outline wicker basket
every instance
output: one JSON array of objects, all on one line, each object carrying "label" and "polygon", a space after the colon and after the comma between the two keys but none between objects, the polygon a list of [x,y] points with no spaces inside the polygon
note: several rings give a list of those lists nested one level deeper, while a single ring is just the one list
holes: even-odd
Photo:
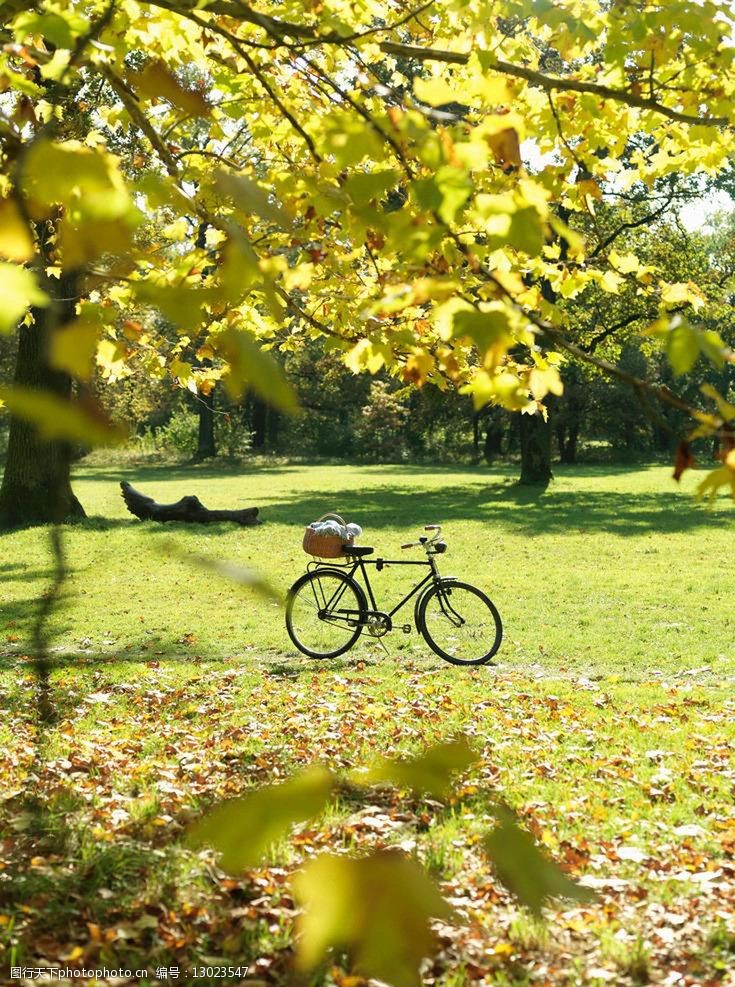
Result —
[{"label": "wicker basket", "polygon": [[[343,556],[345,546],[353,545],[353,535],[348,535],[345,541],[341,536],[330,534],[320,534],[310,527],[306,527],[303,540],[303,548],[306,553],[319,558],[335,558]],[[333,519],[345,527],[345,522],[339,515],[328,513],[317,519],[321,521]]]}]

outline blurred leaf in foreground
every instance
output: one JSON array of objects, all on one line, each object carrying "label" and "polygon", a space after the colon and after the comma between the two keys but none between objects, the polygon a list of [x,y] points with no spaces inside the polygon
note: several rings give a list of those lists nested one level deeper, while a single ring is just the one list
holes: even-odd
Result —
[{"label": "blurred leaf in foreground", "polygon": [[305,821],[322,811],[331,793],[335,778],[326,768],[315,766],[280,785],[268,786],[236,799],[227,801],[217,806],[194,825],[190,832],[190,839],[195,845],[210,844],[221,856],[221,865],[225,870],[235,873],[257,865],[272,844],[288,835],[292,826]]},{"label": "blurred leaf in foreground", "polygon": [[283,371],[271,353],[265,351],[247,331],[232,329],[218,335],[215,341],[216,348],[229,365],[229,373],[224,379],[225,386],[232,397],[238,400],[247,386],[275,407],[288,413],[296,413],[298,409],[298,401],[292,386],[287,380]]},{"label": "blurred leaf in foreground", "polygon": [[70,401],[46,391],[28,388],[0,388],[0,400],[11,413],[32,423],[38,431],[42,439],[78,442],[92,446],[110,446],[122,444],[128,437],[127,430],[112,424],[103,409],[92,398]]},{"label": "blurred leaf in foreground", "polygon": [[162,549],[170,554],[174,554],[185,561],[215,573],[225,579],[253,589],[262,596],[283,605],[283,597],[262,575],[258,570],[245,567],[229,561],[212,558],[202,555],[193,554],[189,551],[181,549],[174,542],[166,542]]},{"label": "blurred leaf in foreground", "polygon": [[31,306],[43,306],[49,303],[48,297],[39,287],[35,276],[30,270],[13,263],[0,262],[0,333],[9,333],[15,329],[19,321]]},{"label": "blurred leaf in foreground", "polygon": [[354,772],[350,779],[359,784],[385,782],[412,789],[417,792],[443,798],[450,792],[452,785],[451,776],[466,769],[478,758],[465,737],[456,740],[435,745],[417,757],[404,760],[384,759],[366,772]]},{"label": "blurred leaf in foreground", "polygon": [[594,901],[596,896],[591,891],[568,878],[555,862],[542,852],[529,833],[519,826],[513,813],[507,808],[501,807],[496,810],[500,823],[483,841],[484,850],[491,859],[498,878],[515,896],[521,904],[525,906],[536,916],[540,916],[543,906],[548,899],[557,897],[575,900],[581,903]]},{"label": "blurred leaf in foreground", "polygon": [[320,962],[330,947],[349,949],[355,972],[367,978],[375,978],[398,987],[415,987],[420,983],[419,963],[432,949],[433,939],[429,925],[429,918],[450,918],[451,910],[435,885],[418,863],[394,851],[378,851],[364,858],[354,859],[342,856],[322,855],[310,862],[293,878],[294,897],[304,910],[299,919],[299,964],[307,970]]}]

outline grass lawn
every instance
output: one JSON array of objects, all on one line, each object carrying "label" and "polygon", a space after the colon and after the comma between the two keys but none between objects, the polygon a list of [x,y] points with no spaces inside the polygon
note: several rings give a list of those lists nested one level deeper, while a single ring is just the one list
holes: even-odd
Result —
[{"label": "grass lawn", "polygon": [[[11,965],[107,965],[149,969],[130,983],[153,984],[155,967],[249,963],[248,981],[299,983],[292,968],[293,908],[288,877],[301,861],[327,847],[353,849],[398,844],[427,864],[456,910],[454,923],[437,925],[438,953],[423,971],[426,984],[735,984],[735,768],[733,504],[723,498],[709,511],[674,486],[665,468],[567,468],[545,493],[522,491],[502,469],[282,465],[246,469],[82,466],[74,487],[91,518],[64,533],[70,570],[62,604],[52,616],[54,697],[59,721],[44,733],[39,759],[28,640],[38,598],[52,578],[46,531],[37,528],[0,536],[0,694],[5,715],[0,725],[4,762],[0,880],[0,983]],[[302,525],[334,510],[364,525],[363,541],[389,557],[425,523],[442,522],[449,546],[441,569],[482,586],[500,609],[507,636],[493,666],[465,670],[444,664],[413,634],[360,640],[352,652],[331,662],[312,662],[295,652],[284,631],[282,609],[188,563],[185,556],[204,555],[255,566],[281,591],[303,571]],[[440,804],[388,789],[359,798],[348,795],[255,870],[234,878],[219,871],[210,853],[188,849],[181,840],[187,823],[214,799],[281,779],[300,766],[320,760],[339,770],[370,763],[379,754],[412,752],[460,732],[468,734],[481,757],[461,780],[456,797]],[[593,906],[549,908],[544,926],[529,919],[499,886],[480,850],[491,797],[505,797],[558,862],[598,890]],[[162,502],[195,492],[210,507],[260,506],[265,524],[256,528],[142,524],[127,516],[116,483],[125,478]],[[388,569],[375,578],[387,601],[400,599],[407,570]],[[311,982],[354,987],[339,956]]]}]

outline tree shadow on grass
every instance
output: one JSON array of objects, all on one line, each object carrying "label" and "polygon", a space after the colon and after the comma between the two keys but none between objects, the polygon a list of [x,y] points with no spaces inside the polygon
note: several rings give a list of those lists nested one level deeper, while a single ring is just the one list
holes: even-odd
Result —
[{"label": "tree shadow on grass", "polygon": [[415,488],[400,490],[387,486],[367,487],[363,485],[334,490],[296,492],[289,498],[274,502],[267,507],[267,519],[280,523],[297,524],[308,523],[328,510],[334,510],[361,524],[366,531],[363,541],[368,542],[370,529],[389,527],[412,529],[431,523],[449,524],[453,521],[475,521],[488,525],[488,531],[517,533],[525,535],[604,532],[624,537],[644,535],[653,532],[673,533],[721,527],[734,518],[730,503],[709,509],[674,491],[649,492],[632,494],[609,491],[562,491],[521,486],[515,482],[485,485],[446,485],[440,488]]},{"label": "tree shadow on grass", "polygon": [[41,569],[39,568],[30,568],[22,563],[8,563],[4,564],[0,564],[0,584],[13,581],[20,582],[33,582],[38,579],[45,579],[50,580],[53,576],[53,570],[49,567]]},{"label": "tree shadow on grass", "polygon": [[[71,482],[107,482],[118,484],[122,480],[127,480],[134,486],[185,480],[191,481],[193,485],[205,480],[215,480],[259,475],[264,472],[274,475],[286,474],[296,472],[306,464],[296,465],[269,465],[242,463],[223,463],[218,461],[216,465],[210,463],[198,465],[175,464],[175,465],[158,464],[122,465],[118,467],[99,467],[90,465],[75,473]],[[206,489],[191,490],[204,500],[206,496]],[[148,490],[142,491],[153,496]]]}]

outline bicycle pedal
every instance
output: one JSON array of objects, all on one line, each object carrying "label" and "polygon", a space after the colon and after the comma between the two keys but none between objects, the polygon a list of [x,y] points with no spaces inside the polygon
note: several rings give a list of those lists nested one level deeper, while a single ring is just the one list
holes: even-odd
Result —
[{"label": "bicycle pedal", "polygon": [[408,624],[403,624],[402,629],[403,633],[408,634],[412,633],[412,625]]}]

